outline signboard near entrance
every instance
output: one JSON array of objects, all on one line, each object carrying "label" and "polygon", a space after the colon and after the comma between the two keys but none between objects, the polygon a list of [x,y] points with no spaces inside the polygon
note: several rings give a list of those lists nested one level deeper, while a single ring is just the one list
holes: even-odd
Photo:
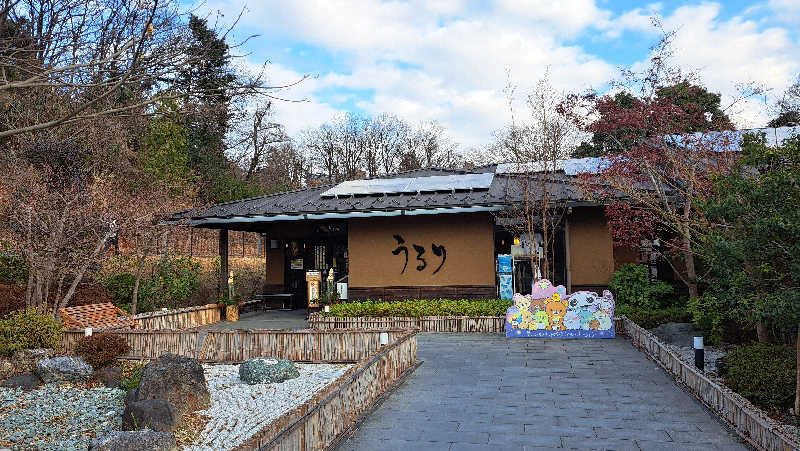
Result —
[{"label": "signboard near entrance", "polygon": [[300,270],[304,269],[304,263],[303,258],[292,258],[290,262],[290,269],[295,270]]},{"label": "signboard near entrance", "polygon": [[615,305],[612,294],[606,289],[601,297],[596,292],[580,291],[566,297],[566,289],[562,286],[554,286],[547,279],[536,281],[530,295],[513,294],[514,305],[507,309],[505,326],[506,336],[510,338],[525,337],[560,338],[614,338],[615,334],[613,318]]},{"label": "signboard near entrance", "polygon": [[311,308],[318,308],[319,306],[320,289],[321,273],[320,271],[307,271],[306,274],[307,287],[308,307]]}]

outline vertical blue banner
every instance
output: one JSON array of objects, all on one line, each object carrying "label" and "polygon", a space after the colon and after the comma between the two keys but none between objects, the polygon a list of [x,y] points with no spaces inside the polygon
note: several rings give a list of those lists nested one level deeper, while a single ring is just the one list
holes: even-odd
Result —
[{"label": "vertical blue banner", "polygon": [[499,274],[500,292],[500,298],[503,300],[513,300],[513,283],[512,274],[505,274],[501,273]]}]

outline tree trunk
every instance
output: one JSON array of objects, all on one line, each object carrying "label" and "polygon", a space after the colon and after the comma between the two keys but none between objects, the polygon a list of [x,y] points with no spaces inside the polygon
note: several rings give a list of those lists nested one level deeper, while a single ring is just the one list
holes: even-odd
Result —
[{"label": "tree trunk", "polygon": [[684,252],[686,275],[686,282],[689,293],[690,299],[695,299],[699,297],[699,291],[697,283],[697,277],[695,265],[695,261],[690,238],[690,232],[687,226],[684,229]]},{"label": "tree trunk", "polygon": [[131,309],[131,315],[136,315],[137,313],[138,297],[139,289],[143,271],[143,267],[146,260],[146,253],[142,253],[139,257],[137,263],[137,269],[134,286],[132,294]]},{"label": "tree trunk", "polygon": [[763,322],[759,321],[756,324],[756,328],[757,336],[759,343],[769,343],[769,332],[766,326]]},{"label": "tree trunk", "polygon": [[794,416],[800,416],[800,325],[798,328],[796,343],[796,382],[796,391],[794,407]]},{"label": "tree trunk", "polygon": [[79,269],[75,276],[75,277],[63,299],[56,301],[53,307],[53,313],[56,318],[60,318],[59,309],[66,307],[74,295],[78,286],[87,270],[93,261],[100,253],[108,240],[116,231],[116,227],[112,225],[105,234],[98,242],[97,246],[89,257]]}]

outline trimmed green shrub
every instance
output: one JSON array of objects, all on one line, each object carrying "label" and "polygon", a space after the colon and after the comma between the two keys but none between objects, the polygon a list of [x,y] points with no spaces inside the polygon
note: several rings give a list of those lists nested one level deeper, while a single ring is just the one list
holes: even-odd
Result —
[{"label": "trimmed green shrub", "polygon": [[10,313],[0,320],[0,355],[11,356],[14,352],[25,349],[45,348],[60,349],[64,326],[49,313],[33,310],[19,310]]},{"label": "trimmed green shrub", "polygon": [[0,253],[0,283],[14,284],[23,285],[27,283],[29,267],[23,258],[17,256],[12,254]]},{"label": "trimmed green shrub", "polygon": [[662,281],[651,281],[649,277],[648,268],[640,264],[625,264],[612,274],[612,278],[608,285],[610,290],[613,294],[617,306],[626,305],[649,309],[655,309],[666,305],[667,296],[673,294],[674,290],[672,286]]},{"label": "trimmed green shrub", "polygon": [[755,404],[763,408],[786,408],[792,406],[794,401],[796,384],[796,351],[792,348],[784,346],[759,343],[751,345],[739,347],[726,355],[727,372],[725,376],[725,382],[727,386]]},{"label": "trimmed green shrub", "polygon": [[505,316],[506,309],[512,305],[512,301],[500,300],[455,300],[440,299],[436,300],[410,300],[398,302],[369,301],[343,303],[332,305],[329,313],[324,313],[325,316],[340,317],[389,317],[393,316],[402,317],[437,316]]},{"label": "trimmed green shrub", "polygon": [[99,334],[83,337],[79,340],[75,350],[76,354],[81,357],[94,368],[97,369],[107,366],[115,362],[117,358],[129,352],[129,346],[126,340],[119,335],[106,333],[99,333]]},{"label": "trimmed green shrub", "polygon": [[651,329],[663,324],[671,322],[676,322],[680,323],[691,322],[693,316],[686,309],[678,307],[672,307],[660,309],[644,309],[623,305],[615,307],[615,314],[626,316],[638,325],[646,329]]},{"label": "trimmed green shrub", "polygon": [[698,329],[703,332],[707,344],[716,345],[722,340],[724,333],[723,324],[726,318],[722,312],[726,311],[724,303],[714,296],[708,293],[706,293],[701,296],[689,301],[687,308],[693,317],[693,321]]}]

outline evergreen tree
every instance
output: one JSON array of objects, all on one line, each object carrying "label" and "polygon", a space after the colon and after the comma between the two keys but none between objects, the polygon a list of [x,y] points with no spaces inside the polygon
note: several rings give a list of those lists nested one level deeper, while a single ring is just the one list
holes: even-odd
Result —
[{"label": "evergreen tree", "polygon": [[199,177],[203,185],[200,193],[201,199],[210,202],[221,202],[240,198],[255,194],[255,190],[238,178],[234,171],[234,167],[225,155],[226,146],[225,138],[230,128],[231,106],[231,89],[237,78],[233,69],[230,65],[231,57],[228,46],[223,38],[218,37],[215,30],[209,28],[206,20],[192,15],[189,22],[189,26],[194,42],[187,50],[192,56],[191,63],[179,74],[178,88],[192,94],[187,100],[191,105],[191,113],[185,116],[186,142],[188,153],[188,165]]}]

